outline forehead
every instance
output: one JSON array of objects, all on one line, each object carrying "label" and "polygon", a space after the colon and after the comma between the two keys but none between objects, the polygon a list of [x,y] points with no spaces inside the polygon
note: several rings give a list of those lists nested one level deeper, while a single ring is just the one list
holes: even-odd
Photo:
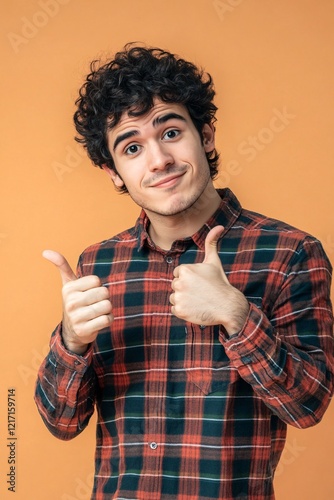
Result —
[{"label": "forehead", "polygon": [[135,108],[124,111],[118,123],[114,127],[109,130],[109,134],[114,135],[126,130],[129,128],[143,128],[156,122],[157,118],[163,115],[174,113],[180,115],[187,121],[191,121],[187,108],[184,105],[175,103],[165,103],[156,99],[152,108],[145,114],[137,116],[132,116],[130,111],[135,111]]}]

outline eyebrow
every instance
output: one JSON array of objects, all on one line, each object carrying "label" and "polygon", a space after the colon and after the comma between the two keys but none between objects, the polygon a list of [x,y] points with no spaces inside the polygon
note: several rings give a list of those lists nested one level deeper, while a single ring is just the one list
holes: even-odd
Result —
[{"label": "eyebrow", "polygon": [[113,150],[114,152],[119,143],[129,138],[139,135],[139,131],[135,130],[132,130],[119,135],[119,136],[116,137],[113,147]]},{"label": "eyebrow", "polygon": [[[173,119],[181,120],[185,122],[186,120],[183,116],[173,112],[162,115],[154,119],[152,123],[153,127],[155,128],[160,125],[165,123],[170,120]],[[139,135],[139,131],[135,130],[130,130],[116,137],[115,141],[113,145],[113,151],[115,151],[116,147],[123,141],[129,138]]]},{"label": "eyebrow", "polygon": [[168,121],[172,119],[176,119],[181,120],[185,122],[186,120],[183,116],[178,114],[174,112],[171,112],[164,115],[162,115],[158,117],[153,120],[153,127],[156,127],[167,122]]}]

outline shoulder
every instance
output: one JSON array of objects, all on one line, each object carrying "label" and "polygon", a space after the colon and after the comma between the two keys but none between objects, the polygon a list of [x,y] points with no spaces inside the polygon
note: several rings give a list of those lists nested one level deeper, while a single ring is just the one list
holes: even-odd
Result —
[{"label": "shoulder", "polygon": [[294,241],[299,242],[309,238],[315,240],[313,236],[307,232],[295,227],[288,223],[256,212],[245,209],[242,209],[239,217],[233,227],[247,233],[254,233],[260,236],[274,237],[278,237],[289,240],[289,239]]},{"label": "shoulder", "polygon": [[275,259],[279,259],[282,263],[288,261],[292,264],[297,261],[306,259],[314,261],[322,261],[331,270],[331,266],[320,241],[315,237],[309,233],[293,226],[283,221],[252,211],[246,209],[242,209],[240,215],[231,228],[230,234],[230,238],[236,238],[239,242],[238,249],[256,249],[258,252],[271,250],[275,256]]},{"label": "shoulder", "polygon": [[116,256],[120,255],[124,256],[133,252],[138,248],[138,232],[134,226],[105,240],[93,244],[87,247],[81,254],[79,258],[79,268],[85,268],[84,274],[88,274],[92,272],[95,264],[104,262],[109,263],[113,261]]},{"label": "shoulder", "polygon": [[220,195],[231,213],[233,212],[232,222],[228,229],[229,237],[245,239],[249,242],[252,240],[259,240],[260,243],[265,240],[274,242],[278,240],[282,241],[285,240],[298,245],[302,241],[309,239],[316,240],[312,235],[288,223],[248,209],[244,208],[231,190],[227,188],[220,190]]}]

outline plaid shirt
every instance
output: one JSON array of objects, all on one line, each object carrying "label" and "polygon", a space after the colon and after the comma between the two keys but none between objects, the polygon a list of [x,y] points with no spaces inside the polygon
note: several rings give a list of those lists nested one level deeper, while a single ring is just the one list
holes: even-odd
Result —
[{"label": "plaid shirt", "polygon": [[[72,439],[86,427],[95,405],[98,413],[95,480],[92,499],[108,499],[180,500],[231,499],[263,500],[274,499],[273,476],[286,439],[286,423],[302,429],[318,423],[329,404],[333,389],[333,319],[330,298],[331,267],[319,242],[309,235],[283,223],[243,209],[230,190],[219,191],[222,199],[220,208],[194,236],[175,242],[168,252],[155,247],[147,232],[149,222],[143,211],[135,227],[99,244],[89,247],[79,259],[78,275],[96,274],[109,290],[115,318],[111,328],[103,330],[83,357],[66,351],[61,340],[61,324],[54,332],[49,353],[39,371],[35,399],[45,424],[54,435],[62,439]],[[219,255],[230,283],[244,293],[250,304],[249,314],[241,331],[229,338],[222,326],[206,327],[185,322],[171,314],[169,299],[174,268],[179,265],[201,262],[204,257],[204,243],[208,231],[218,224],[226,227],[218,246]]]}]

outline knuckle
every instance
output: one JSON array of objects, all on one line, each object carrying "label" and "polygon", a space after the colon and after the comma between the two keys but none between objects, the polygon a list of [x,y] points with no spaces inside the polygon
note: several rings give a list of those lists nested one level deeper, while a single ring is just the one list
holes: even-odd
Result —
[{"label": "knuckle", "polygon": [[103,304],[103,309],[105,312],[105,314],[107,314],[111,312],[112,308],[111,302],[109,300],[105,300],[101,303]]},{"label": "knuckle", "polygon": [[176,303],[173,307],[174,311],[174,314],[178,316],[181,320],[183,318],[182,313],[182,308],[177,304]]},{"label": "knuckle", "polygon": [[105,302],[109,301],[109,295],[108,291],[103,288],[100,288],[98,291],[97,296],[97,300],[104,303]]},{"label": "knuckle", "polygon": [[103,300],[91,305],[91,308],[94,314],[94,317],[98,317],[108,313],[111,309],[111,305],[109,301],[107,300]]},{"label": "knuckle", "polygon": [[73,291],[73,283],[75,282],[68,282],[64,284],[62,288],[62,292],[63,298],[65,298],[69,296]]},{"label": "knuckle", "polygon": [[75,296],[66,296],[64,300],[64,308],[67,313],[70,314],[76,311],[78,307],[77,301]]},{"label": "knuckle", "polygon": [[108,327],[113,320],[113,316],[111,315],[105,315],[102,317],[102,321],[103,327]]},{"label": "knuckle", "polygon": [[106,286],[101,286],[100,291],[102,298],[109,298],[109,292],[108,288],[104,287]]},{"label": "knuckle", "polygon": [[175,270],[176,272],[180,277],[180,274],[182,274],[184,270],[185,264],[183,264],[179,265]]},{"label": "knuckle", "polygon": [[92,287],[99,287],[101,284],[100,278],[98,276],[94,275],[89,275],[91,276],[87,276],[87,277],[92,285]]},{"label": "knuckle", "polygon": [[62,295],[65,301],[69,299],[77,293],[78,289],[77,281],[68,282],[63,285],[62,290]]},{"label": "knuckle", "polygon": [[184,279],[188,276],[191,269],[188,264],[183,264],[185,265],[180,266],[179,277],[180,279]]},{"label": "knuckle", "polygon": [[100,307],[100,303],[98,302],[91,304],[90,305],[86,307],[87,315],[92,319],[98,317],[100,313],[99,311]]},{"label": "knuckle", "polygon": [[77,330],[78,327],[80,327],[80,319],[79,315],[77,311],[75,311],[67,315],[68,319],[73,328],[73,329]]},{"label": "knuckle", "polygon": [[171,284],[171,287],[174,292],[178,289],[180,282],[180,277],[178,278],[174,278]]},{"label": "knuckle", "polygon": [[84,337],[86,334],[86,329],[84,324],[78,324],[75,328],[75,332],[78,337]]}]

